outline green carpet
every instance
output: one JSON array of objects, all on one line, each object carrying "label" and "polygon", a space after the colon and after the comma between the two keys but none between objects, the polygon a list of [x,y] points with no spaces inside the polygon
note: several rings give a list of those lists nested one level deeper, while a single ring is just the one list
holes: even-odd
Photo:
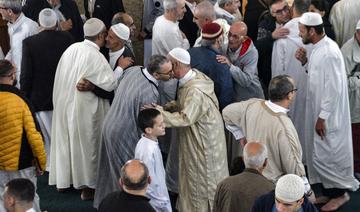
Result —
[{"label": "green carpet", "polygon": [[[92,206],[92,201],[82,201],[80,198],[80,194],[81,192],[74,189],[69,189],[68,191],[61,193],[57,192],[56,187],[48,185],[48,173],[44,174],[45,175],[39,177],[37,182],[38,186],[37,191],[40,198],[40,203],[42,211],[46,210],[49,212],[97,212]],[[359,190],[356,192],[350,192],[351,200],[338,210],[340,212],[360,212],[360,192]],[[313,187],[316,193],[319,189],[317,186]]]}]

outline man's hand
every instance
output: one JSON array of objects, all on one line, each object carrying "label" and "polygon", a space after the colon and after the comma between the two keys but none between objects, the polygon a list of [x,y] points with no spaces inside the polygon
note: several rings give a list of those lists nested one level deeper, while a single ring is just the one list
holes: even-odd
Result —
[{"label": "man's hand", "polygon": [[243,147],[247,144],[247,140],[246,137],[244,137],[239,140],[239,141],[242,147]]},{"label": "man's hand", "polygon": [[130,66],[134,63],[133,59],[131,57],[127,57],[121,56],[118,61],[117,66],[119,66],[123,69],[125,69]]},{"label": "man's hand", "polygon": [[230,61],[226,56],[220,55],[216,55],[216,58],[219,63],[226,64],[230,67],[232,63]]},{"label": "man's hand", "polygon": [[305,48],[301,47],[298,49],[297,50],[295,54],[295,58],[300,61],[303,66],[307,63],[306,50]]},{"label": "man's hand", "polygon": [[322,140],[324,140],[326,134],[326,130],[325,121],[324,119],[318,118],[317,122],[316,123],[315,129],[317,134],[321,137]]},{"label": "man's hand", "polygon": [[94,90],[95,86],[89,81],[85,79],[81,79],[77,84],[76,87],[78,91],[83,92],[90,91]]},{"label": "man's hand", "polygon": [[283,27],[275,29],[272,33],[272,38],[276,40],[277,39],[281,38],[285,38],[289,33],[289,29]]},{"label": "man's hand", "polygon": [[147,33],[143,31],[141,31],[140,33],[139,31],[138,38],[139,40],[143,40],[147,37]]},{"label": "man's hand", "polygon": [[72,21],[73,20],[69,19],[65,21],[60,21],[60,27],[61,31],[70,31],[68,30],[72,29]]}]

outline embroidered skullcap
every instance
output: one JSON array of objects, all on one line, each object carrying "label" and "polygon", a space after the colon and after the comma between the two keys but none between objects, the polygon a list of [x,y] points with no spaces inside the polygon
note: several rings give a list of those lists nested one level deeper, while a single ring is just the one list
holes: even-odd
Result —
[{"label": "embroidered skullcap", "polygon": [[304,196],[305,188],[304,182],[301,177],[298,176],[294,174],[289,174],[282,176],[278,181],[276,185],[275,192],[275,197],[283,201],[288,202],[294,202],[299,200]]},{"label": "embroidered skullcap", "polygon": [[51,28],[55,26],[56,26],[57,22],[57,16],[55,12],[51,9],[50,8],[46,8],[42,10],[41,11],[39,14],[39,22],[40,26],[44,27],[45,28]]},{"label": "embroidered skullcap", "polygon": [[105,29],[105,27],[104,23],[100,20],[96,18],[89,18],[85,23],[83,27],[84,31],[84,35],[89,37],[97,35]]},{"label": "embroidered skullcap", "polygon": [[110,29],[114,32],[117,36],[118,37],[123,40],[128,40],[130,35],[130,32],[129,27],[128,27],[125,25],[121,23],[117,23],[119,24],[112,25]]},{"label": "embroidered skullcap", "polygon": [[189,65],[190,63],[190,54],[184,49],[178,47],[173,49],[169,52],[169,55],[178,61],[184,64]]},{"label": "embroidered skullcap", "polygon": [[202,29],[202,39],[212,40],[217,38],[221,35],[223,31],[221,26],[217,23],[207,23],[209,24],[205,24]]},{"label": "embroidered skullcap", "polygon": [[300,23],[306,26],[317,26],[323,24],[323,21],[321,15],[317,13],[311,12],[305,12],[301,17],[299,21]]},{"label": "embroidered skullcap", "polygon": [[357,23],[356,30],[360,29],[360,19]]}]

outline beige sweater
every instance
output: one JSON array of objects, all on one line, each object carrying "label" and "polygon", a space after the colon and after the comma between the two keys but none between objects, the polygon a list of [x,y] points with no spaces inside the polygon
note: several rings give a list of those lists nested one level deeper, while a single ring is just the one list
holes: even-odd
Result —
[{"label": "beige sweater", "polygon": [[264,100],[256,99],[250,99],[250,100],[232,104],[223,109],[223,116],[224,120],[227,125],[233,125],[241,128],[248,142],[249,141],[258,141],[266,144],[268,151],[268,165],[264,170],[263,175],[274,182],[276,182],[282,175],[292,173],[301,176],[305,176],[305,171],[304,166],[301,160],[302,156],[302,151],[298,136],[295,128],[289,117],[284,113],[275,113],[266,105]]}]

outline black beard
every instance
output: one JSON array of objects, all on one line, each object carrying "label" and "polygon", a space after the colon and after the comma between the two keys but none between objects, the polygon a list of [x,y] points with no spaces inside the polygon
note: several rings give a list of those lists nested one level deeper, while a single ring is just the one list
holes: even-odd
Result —
[{"label": "black beard", "polygon": [[13,86],[16,86],[18,81],[17,80],[16,78],[13,82]]}]

